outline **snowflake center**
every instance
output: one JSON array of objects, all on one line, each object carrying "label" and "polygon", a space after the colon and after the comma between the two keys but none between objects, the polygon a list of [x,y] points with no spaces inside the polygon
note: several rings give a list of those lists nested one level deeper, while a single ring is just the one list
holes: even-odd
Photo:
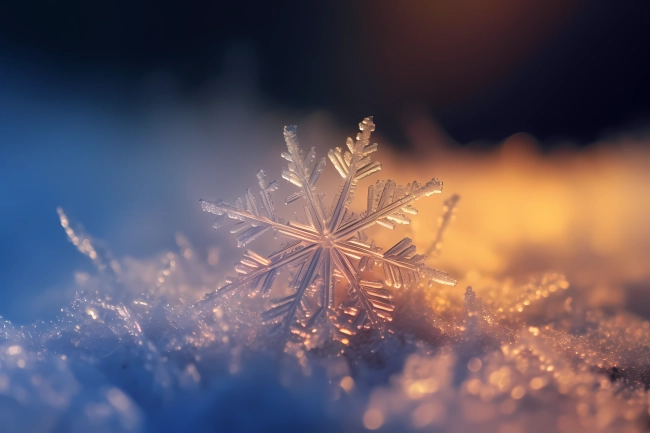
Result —
[{"label": "snowflake center", "polygon": [[336,237],[333,233],[329,232],[327,233],[321,233],[320,240],[320,244],[324,246],[325,247],[330,247],[330,248],[335,246]]}]

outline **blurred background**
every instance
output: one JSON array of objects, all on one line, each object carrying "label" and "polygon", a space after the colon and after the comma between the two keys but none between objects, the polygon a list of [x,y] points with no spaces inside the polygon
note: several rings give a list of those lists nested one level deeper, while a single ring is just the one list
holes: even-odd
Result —
[{"label": "blurred background", "polygon": [[162,251],[176,249],[175,234],[181,232],[202,251],[212,244],[222,249],[221,261],[229,268],[234,241],[226,232],[211,229],[212,218],[199,210],[198,198],[232,200],[255,184],[254,172],[264,167],[271,178],[280,178],[283,125],[298,124],[304,147],[315,146],[321,151],[343,144],[364,116],[374,115],[385,176],[405,182],[438,176],[446,184],[443,196],[421,204],[419,221],[407,231],[424,250],[433,239],[444,199],[457,192],[462,196],[455,221],[447,234],[438,265],[465,283],[479,274],[501,277],[545,270],[558,270],[593,293],[593,303],[625,307],[650,318],[650,199],[650,3],[644,1],[568,0],[529,2],[515,0],[471,1],[222,2],[33,0],[0,5],[0,315],[20,324],[50,318],[70,299],[75,270],[91,270],[91,264],[68,243],[55,211],[59,205],[109,246],[116,256],[149,257]]}]

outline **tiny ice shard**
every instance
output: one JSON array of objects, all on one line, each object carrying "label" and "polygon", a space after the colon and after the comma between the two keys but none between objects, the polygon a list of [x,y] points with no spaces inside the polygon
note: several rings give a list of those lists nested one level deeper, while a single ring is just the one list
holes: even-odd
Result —
[{"label": "tiny ice shard", "polygon": [[[369,116],[359,124],[360,131],[355,140],[348,138],[346,151],[338,147],[329,151],[329,160],[343,179],[331,207],[324,206],[316,184],[326,165],[326,158],[317,159],[314,147],[305,153],[299,148],[295,126],[285,127],[284,132],[287,149],[281,156],[289,162],[281,176],[299,189],[288,197],[285,204],[303,199],[305,219],[301,222],[292,220],[285,223],[277,214],[269,193],[278,189],[277,181],[266,183],[265,174],[261,169],[257,174],[261,190],[258,197],[249,189],[244,197],[231,205],[221,201],[201,201],[203,210],[217,215],[214,227],[219,227],[227,217],[238,221],[230,233],[237,233],[238,247],[244,247],[264,233],[272,230],[290,240],[282,249],[266,257],[247,249],[235,268],[238,276],[203,300],[242,289],[257,289],[264,296],[268,296],[280,269],[289,268],[291,294],[271,301],[271,307],[262,314],[263,321],[277,323],[280,329],[291,329],[298,334],[313,332],[323,323],[332,323],[341,333],[351,335],[363,328],[379,327],[383,322],[392,320],[392,313],[395,308],[389,288],[400,289],[426,282],[453,285],[457,282],[442,272],[424,265],[425,256],[417,253],[411,239],[405,238],[384,252],[364,232],[376,224],[393,230],[399,224],[408,224],[417,211],[411,204],[419,198],[441,192],[442,184],[435,178],[423,185],[417,182],[400,187],[392,180],[376,182],[368,188],[366,211],[357,215],[347,210],[355,195],[358,181],[379,171],[382,164],[371,160],[371,154],[377,150],[377,144],[370,144],[370,134],[376,127]],[[339,280],[347,287],[347,300],[336,305],[335,288]],[[379,281],[365,276],[377,273],[383,275]]]},{"label": "tiny ice shard", "polygon": [[424,254],[428,256],[433,255],[437,256],[440,254],[442,245],[443,237],[451,221],[454,219],[457,205],[460,198],[459,194],[454,194],[443,202],[443,213],[438,220],[438,230],[435,238],[429,248]]}]

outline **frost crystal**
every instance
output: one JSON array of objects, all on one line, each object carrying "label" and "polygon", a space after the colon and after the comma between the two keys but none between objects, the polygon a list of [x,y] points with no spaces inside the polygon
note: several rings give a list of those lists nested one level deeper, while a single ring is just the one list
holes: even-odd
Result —
[{"label": "frost crystal", "polygon": [[[326,316],[342,334],[351,335],[361,329],[381,326],[386,321],[391,321],[395,307],[389,287],[396,289],[412,287],[424,281],[452,285],[457,283],[445,273],[426,266],[424,255],[417,254],[411,239],[405,238],[384,252],[364,232],[376,224],[390,229],[411,223],[410,216],[418,213],[411,203],[422,197],[441,192],[442,184],[435,178],[424,185],[414,182],[403,187],[390,180],[377,182],[368,188],[366,210],[357,215],[349,211],[359,181],[379,171],[382,164],[371,160],[371,154],[377,150],[377,144],[370,144],[370,136],[376,125],[369,116],[359,124],[360,131],[355,140],[347,138],[347,151],[338,147],[329,151],[328,157],[343,180],[331,207],[325,207],[322,202],[324,194],[318,192],[316,185],[326,165],[326,158],[317,159],[314,147],[304,155],[298,144],[295,126],[285,127],[284,135],[288,151],[281,154],[290,163],[281,176],[299,189],[284,200],[288,204],[303,199],[305,220],[284,222],[277,214],[269,194],[279,188],[277,182],[266,183],[264,170],[258,171],[260,205],[251,189],[232,205],[219,200],[214,202],[201,200],[203,210],[218,215],[213,227],[217,228],[228,218],[239,220],[230,233],[238,233],[238,246],[243,247],[266,232],[272,231],[289,239],[280,250],[266,257],[247,249],[235,269],[239,275],[204,300],[241,289],[258,290],[264,297],[269,295],[281,268],[289,269],[289,294],[271,301],[271,307],[262,314],[262,321],[277,323],[279,329],[292,329],[295,334],[315,332]],[[335,294],[339,281],[347,290],[347,300],[336,306]],[[376,279],[377,268],[383,268],[381,280]]]}]

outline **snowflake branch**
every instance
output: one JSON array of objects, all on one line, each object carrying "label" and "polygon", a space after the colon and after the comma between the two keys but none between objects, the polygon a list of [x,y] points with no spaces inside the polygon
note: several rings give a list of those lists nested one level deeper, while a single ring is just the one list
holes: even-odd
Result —
[{"label": "snowflake branch", "polygon": [[317,244],[313,244],[304,248],[297,250],[291,252],[279,260],[259,269],[244,275],[243,276],[228,284],[205,296],[201,302],[204,302],[227,293],[245,285],[263,276],[273,270],[296,261],[309,253],[318,246]]},{"label": "snowflake branch", "polygon": [[325,248],[323,252],[321,260],[321,276],[322,280],[321,301],[321,306],[316,310],[306,326],[308,329],[312,327],[323,313],[329,309],[334,309],[334,280],[331,273],[331,253],[329,248]]},{"label": "snowflake branch", "polygon": [[203,210],[219,216],[226,214],[232,219],[238,219],[242,221],[250,222],[255,226],[259,226],[263,225],[274,228],[279,232],[303,241],[312,242],[316,242],[318,238],[315,231],[309,230],[306,226],[293,222],[286,224],[274,221],[266,217],[242,210],[239,210],[223,202],[213,202],[204,200],[200,200],[201,204]]},{"label": "snowflake branch", "polygon": [[[447,285],[455,285],[456,281],[447,274],[441,271],[425,266],[422,262],[426,257],[422,255],[415,255],[415,247],[411,245],[411,239],[405,238],[394,247],[384,253],[367,248],[348,242],[337,242],[336,245],[338,249],[356,258],[371,257],[384,263],[386,275],[387,284],[396,288],[403,286],[404,282],[402,272],[394,276],[394,272],[398,272],[390,267],[395,267],[406,271],[413,274],[407,278],[412,278],[416,283],[419,279],[420,275],[427,278],[430,284],[432,281]],[[407,279],[407,288],[409,284]]]},{"label": "snowflake branch", "polygon": [[323,248],[319,247],[308,260],[309,264],[304,274],[301,278],[296,293],[285,298],[285,302],[280,303],[272,309],[266,311],[262,316],[265,321],[271,320],[283,314],[286,314],[283,320],[283,326],[288,326],[292,321],[301,302],[307,288],[313,283],[316,276],[316,272],[320,264],[320,260]]},{"label": "snowflake branch", "polygon": [[433,253],[437,255],[441,250],[441,244],[444,235],[454,215],[460,197],[458,194],[454,194],[443,202],[443,215],[439,219],[439,227],[435,238],[428,249],[424,254],[428,256]]},{"label": "snowflake branch", "polygon": [[358,295],[361,302],[361,305],[366,314],[373,325],[377,324],[379,321],[372,305],[359,283],[360,278],[350,260],[336,249],[331,249],[336,266],[344,275],[348,281],[354,293]]},{"label": "snowflake branch", "polygon": [[352,222],[342,227],[335,233],[337,238],[342,239],[352,235],[357,232],[368,228],[377,223],[378,220],[390,215],[423,196],[427,196],[436,193],[442,192],[441,183],[434,179],[416,191],[412,191],[407,195],[382,208],[378,209],[374,212],[368,214],[364,217],[358,220]]},{"label": "snowflake branch", "polygon": [[370,251],[369,249],[363,248],[347,242],[336,242],[337,249],[357,255],[361,257],[366,256],[371,256],[377,259],[396,266],[413,271],[417,271],[418,266],[402,259],[397,258],[385,257],[384,254],[378,251]]},{"label": "snowflake branch", "polygon": [[[284,135],[286,144],[289,151],[289,155],[282,155],[290,162],[289,167],[289,172],[283,173],[283,177],[287,180],[303,189],[303,194],[309,202],[312,209],[315,211],[318,224],[324,228],[325,226],[325,215],[319,201],[314,196],[312,189],[323,170],[326,162],[325,157],[320,160],[309,174],[306,166],[301,156],[295,126],[284,127]],[[315,156],[314,148],[312,148],[305,159],[310,165]],[[295,199],[299,198],[296,194]]]},{"label": "snowflake branch", "polygon": [[375,127],[371,117],[366,117],[359,125],[360,132],[356,138],[356,143],[349,137],[346,142],[349,152],[343,154],[340,147],[329,151],[328,156],[339,173],[344,179],[328,228],[330,232],[336,231],[343,218],[346,209],[352,198],[358,180],[380,170],[381,164],[371,162],[368,155],[376,150],[377,145],[369,145],[370,136]]}]

